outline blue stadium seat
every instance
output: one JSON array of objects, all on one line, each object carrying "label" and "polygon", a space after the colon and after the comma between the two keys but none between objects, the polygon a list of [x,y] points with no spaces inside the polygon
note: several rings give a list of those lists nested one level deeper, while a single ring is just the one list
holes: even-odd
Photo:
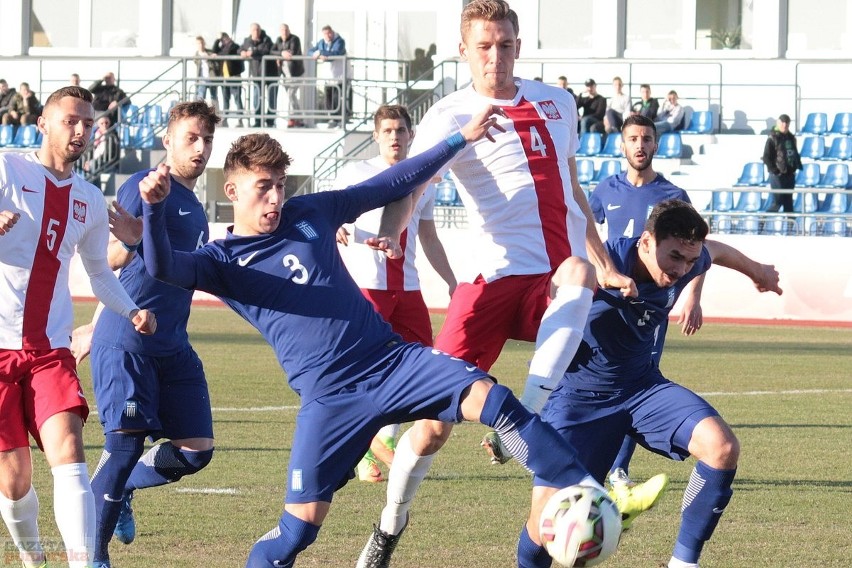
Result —
[{"label": "blue stadium seat", "polygon": [[712,223],[714,227],[713,233],[714,232],[718,234],[729,234],[733,233],[733,227],[732,218],[726,214],[721,216],[714,216]]},{"label": "blue stadium seat", "polygon": [[802,192],[795,194],[793,210],[798,213],[811,213],[816,212],[819,208],[819,203],[818,194],[811,192]]},{"label": "blue stadium seat", "polygon": [[154,145],[154,132],[152,126],[145,124],[135,125],[135,132],[132,132],[131,147],[137,149],[151,149]]},{"label": "blue stadium seat", "polygon": [[139,111],[139,107],[133,104],[129,104],[122,107],[122,111],[121,115],[124,123],[134,125],[140,123],[142,117]]},{"label": "blue stadium seat", "polygon": [[806,136],[802,138],[802,145],[800,151],[800,155],[802,158],[806,158],[814,160],[821,160],[825,154],[826,149],[825,138],[822,136]]},{"label": "blue stadium seat", "polygon": [[13,143],[14,139],[14,125],[10,124],[6,124],[4,125],[0,125],[0,147],[5,147],[9,146]]},{"label": "blue stadium seat", "polygon": [[820,181],[816,186],[818,188],[848,188],[850,180],[848,164],[842,163],[833,163],[828,165],[828,166]]},{"label": "blue stadium seat", "polygon": [[750,215],[745,217],[738,219],[735,232],[739,234],[755,235],[760,234],[761,230],[759,217],[752,215]]},{"label": "blue stadium seat", "polygon": [[578,156],[595,156],[599,154],[602,148],[602,135],[598,132],[586,132],[580,137],[579,148],[576,154]]},{"label": "blue stadium seat", "polygon": [[685,134],[708,134],[714,132],[714,121],[712,111],[693,111],[688,127],[681,131]]},{"label": "blue stadium seat", "polygon": [[811,236],[817,235],[819,228],[817,218],[810,216],[797,218],[795,222],[796,230],[796,234]]},{"label": "blue stadium seat", "polygon": [[585,185],[590,183],[594,177],[595,174],[594,161],[586,158],[576,159],[577,171],[577,175],[579,183]]},{"label": "blue stadium seat", "polygon": [[38,131],[35,124],[24,125],[19,126],[15,134],[15,136],[11,144],[7,145],[7,147],[23,148],[35,146],[38,138]]},{"label": "blue stadium seat", "polygon": [[164,124],[164,114],[161,105],[154,104],[146,108],[148,109],[145,114],[146,123],[150,125],[155,127]]},{"label": "blue stadium seat", "polygon": [[815,187],[819,182],[822,175],[820,165],[814,162],[807,163],[804,163],[802,169],[798,171],[795,181],[795,187]]},{"label": "blue stadium seat", "polygon": [[805,133],[817,135],[821,135],[827,133],[828,129],[828,118],[826,113],[822,112],[812,112],[807,115],[804,126],[799,130],[800,134]]},{"label": "blue stadium seat", "polygon": [[714,191],[712,194],[710,206],[710,211],[717,212],[725,212],[733,210],[733,192],[729,191]]},{"label": "blue stadium seat", "polygon": [[830,132],[829,133],[843,135],[852,135],[852,112],[839,112],[835,115]]},{"label": "blue stadium seat", "polygon": [[761,191],[741,191],[733,211],[746,212],[756,212],[765,211],[767,207],[767,200],[764,199]]},{"label": "blue stadium seat", "polygon": [[827,193],[822,203],[819,208],[819,212],[841,214],[846,213],[850,206],[850,203],[852,203],[847,192],[841,192],[837,193]]},{"label": "blue stadium seat", "polygon": [[658,148],[654,158],[666,158],[677,159],[681,158],[683,153],[682,138],[680,132],[666,132],[660,136],[658,143]]},{"label": "blue stadium seat", "polygon": [[822,235],[827,236],[844,237],[849,234],[849,226],[847,220],[843,218],[831,218],[824,222],[822,230]]},{"label": "blue stadium seat", "polygon": [[744,165],[742,173],[739,179],[734,183],[734,187],[745,187],[764,186],[766,181],[765,165],[761,162],[749,162]]},{"label": "blue stadium seat", "polygon": [[826,160],[852,160],[852,137],[846,136],[837,136],[833,141],[830,147],[823,158]]},{"label": "blue stadium seat", "polygon": [[620,160],[612,159],[607,159],[602,162],[593,179],[591,182],[592,185],[595,185],[606,178],[619,173],[622,171],[622,165]]},{"label": "blue stadium seat", "polygon": [[765,219],[763,226],[761,229],[760,234],[766,235],[783,236],[790,234],[790,226],[792,222],[786,217],[781,215],[778,215]]},{"label": "blue stadium seat", "polygon": [[458,196],[456,186],[451,180],[444,179],[436,185],[435,204],[441,206],[450,206],[458,204]]},{"label": "blue stadium seat", "polygon": [[613,133],[608,135],[604,144],[603,148],[598,155],[604,157],[621,158],[624,156],[621,150],[622,137],[621,133]]}]

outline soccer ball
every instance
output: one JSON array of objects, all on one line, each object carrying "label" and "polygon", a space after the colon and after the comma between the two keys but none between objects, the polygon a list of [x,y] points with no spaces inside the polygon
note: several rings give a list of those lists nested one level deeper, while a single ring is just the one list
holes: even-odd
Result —
[{"label": "soccer ball", "polygon": [[539,523],[541,541],[549,554],[557,563],[565,567],[589,567],[599,564],[608,558],[615,550],[619,542],[621,531],[621,516],[616,506],[604,491],[593,486],[573,485],[560,490],[550,498],[543,509]]}]

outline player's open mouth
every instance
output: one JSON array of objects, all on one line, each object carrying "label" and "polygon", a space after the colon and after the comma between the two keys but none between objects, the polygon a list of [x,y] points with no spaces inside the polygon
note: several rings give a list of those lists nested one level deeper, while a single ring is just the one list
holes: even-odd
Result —
[{"label": "player's open mouth", "polygon": [[75,147],[76,148],[84,148],[86,143],[82,140],[71,140],[70,145]]},{"label": "player's open mouth", "polygon": [[272,211],[272,212],[265,213],[263,217],[268,220],[271,221],[277,220],[281,214],[277,211]]}]

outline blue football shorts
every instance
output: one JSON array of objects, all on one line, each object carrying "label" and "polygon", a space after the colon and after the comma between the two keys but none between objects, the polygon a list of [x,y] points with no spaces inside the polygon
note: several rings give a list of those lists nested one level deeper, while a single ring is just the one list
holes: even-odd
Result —
[{"label": "blue football shorts", "polygon": [[213,438],[212,417],[208,388],[201,361],[190,346],[174,354],[166,356],[141,355],[94,343],[90,354],[94,391],[100,420],[105,432],[120,430],[140,430],[154,438],[182,439],[196,437]]}]

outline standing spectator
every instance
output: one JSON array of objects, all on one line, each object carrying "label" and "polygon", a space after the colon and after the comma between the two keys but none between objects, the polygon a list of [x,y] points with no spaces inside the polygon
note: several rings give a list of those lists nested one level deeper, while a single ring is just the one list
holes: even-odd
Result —
[{"label": "standing spectator", "polygon": [[[795,135],[789,131],[790,117],[786,114],[781,114],[766,141],[762,160],[769,172],[769,180],[771,189],[793,189],[795,184],[796,171],[802,168]],[[767,211],[778,211],[782,206],[785,213],[793,211],[793,193],[779,193],[771,192],[772,201]]]},{"label": "standing spectator", "polygon": [[17,94],[15,89],[8,86],[8,82],[4,79],[0,79],[0,118],[5,118],[5,114],[7,113],[16,94]]},{"label": "standing spectator", "polygon": [[623,81],[619,76],[615,76],[612,83],[615,93],[607,102],[607,109],[604,118],[604,125],[606,133],[615,133],[620,132],[625,118],[630,115],[631,105],[631,101],[629,96],[623,92]]},{"label": "standing spectator", "polygon": [[73,73],[70,75],[69,82],[70,86],[80,86],[81,82],[80,75],[77,73]]},{"label": "standing spectator", "polygon": [[263,113],[263,99],[266,98],[267,106],[267,111],[270,116],[266,120],[266,126],[275,127],[275,118],[277,94],[277,82],[265,79],[277,76],[278,71],[276,61],[272,59],[264,61],[262,57],[271,55],[273,44],[270,38],[257,22],[250,25],[250,35],[245,38],[240,49],[240,55],[246,59],[250,59],[249,66],[249,75],[254,77],[253,82],[258,90],[257,102],[254,107],[255,120],[254,127],[261,127],[260,117]]},{"label": "standing spectator", "polygon": [[289,24],[281,24],[280,30],[281,34],[273,46],[272,54],[279,55],[284,59],[277,62],[280,67],[280,71],[288,97],[289,104],[288,111],[289,118],[288,127],[302,126],[302,122],[293,118],[294,112],[300,109],[298,93],[299,93],[299,84],[288,81],[295,77],[301,77],[304,73],[304,62],[297,58],[303,56],[300,38],[290,32]]},{"label": "standing spectator", "polygon": [[18,93],[13,97],[9,110],[2,117],[2,124],[26,125],[31,124],[35,124],[38,117],[41,113],[41,107],[40,103],[33,92],[31,91],[28,83],[24,82],[20,85]]},{"label": "standing spectator", "polygon": [[92,150],[90,159],[85,162],[83,168],[87,172],[94,171],[109,172],[119,161],[120,143],[118,135],[114,129],[110,130],[112,125],[108,115],[102,115],[96,120],[97,128],[92,143]]},{"label": "standing spectator", "polygon": [[93,104],[95,111],[102,113],[109,111],[110,119],[113,124],[118,123],[120,107],[131,104],[131,100],[122,89],[118,87],[115,76],[113,72],[107,72],[102,79],[94,82],[89,88],[94,98]]},{"label": "standing spectator", "polygon": [[651,97],[651,89],[649,84],[640,84],[640,92],[641,100],[633,104],[632,109],[632,114],[638,114],[646,117],[652,120],[656,119],[659,108],[659,104],[656,98]]},{"label": "standing spectator", "polygon": [[[241,59],[232,58],[221,61],[221,75],[223,79],[222,91],[224,115],[228,114],[231,98],[242,116],[244,107],[242,99],[241,86],[236,78],[240,77],[245,69],[244,63]],[[212,50],[213,54],[219,56],[239,56],[239,48],[227,33],[222,32],[219,39],[214,42]],[[239,117],[238,123],[241,127],[244,121]],[[226,121],[223,121],[223,126],[227,126]]]},{"label": "standing spectator", "polygon": [[658,114],[655,121],[655,125],[658,135],[664,133],[681,129],[684,117],[684,108],[679,104],[677,91],[671,90],[667,95],[666,101],[664,101],[661,110]]},{"label": "standing spectator", "polygon": [[[344,111],[340,107],[340,91],[348,86],[344,84],[346,73],[346,59],[336,59],[330,62],[332,80],[325,83],[324,93],[325,107],[330,113],[347,114],[351,109],[351,92],[347,92],[347,107]],[[326,62],[328,57],[338,57],[347,55],[345,40],[333,30],[329,24],[322,28],[322,38],[308,51],[318,62]],[[331,120],[328,126],[333,127],[337,126],[336,120]]]},{"label": "standing spectator", "polygon": [[594,79],[588,79],[585,83],[586,91],[578,97],[578,109],[582,109],[582,118],[580,119],[579,130],[580,133],[593,132],[601,132],[605,129],[603,122],[607,107],[607,100],[597,92],[596,83]]},{"label": "standing spectator", "polygon": [[214,52],[207,48],[205,40],[202,36],[196,36],[196,62],[198,80],[197,87],[197,99],[205,100],[207,94],[209,94],[214,106],[218,107],[218,103],[217,88],[215,78],[221,76],[221,63],[212,59],[208,59]]}]

